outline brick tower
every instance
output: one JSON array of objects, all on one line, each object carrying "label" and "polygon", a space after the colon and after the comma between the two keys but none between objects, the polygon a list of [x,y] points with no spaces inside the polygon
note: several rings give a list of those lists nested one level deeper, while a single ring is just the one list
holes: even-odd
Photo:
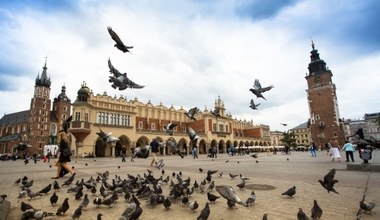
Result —
[{"label": "brick tower", "polygon": [[51,101],[50,98],[50,88],[51,84],[50,77],[47,76],[47,72],[46,61],[42,71],[41,76],[38,73],[35,83],[33,98],[31,99],[29,120],[30,124],[29,130],[30,134],[29,141],[33,148],[31,152],[35,152],[41,149],[44,145],[48,143],[49,130]]},{"label": "brick tower", "polygon": [[341,147],[344,142],[344,134],[342,125],[340,124],[340,120],[338,104],[335,85],[332,81],[332,72],[326,67],[326,63],[319,56],[318,50],[316,50],[313,42],[312,41],[311,61],[308,66],[309,73],[305,77],[308,85],[307,94],[310,118],[311,138],[317,146],[325,147],[328,142],[332,139],[337,139]]}]

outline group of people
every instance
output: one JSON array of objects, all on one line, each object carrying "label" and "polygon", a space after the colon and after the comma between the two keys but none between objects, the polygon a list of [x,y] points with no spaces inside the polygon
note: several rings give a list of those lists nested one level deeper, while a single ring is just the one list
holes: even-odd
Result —
[{"label": "group of people", "polygon": [[[338,141],[334,139],[330,141],[331,142],[327,145],[327,151],[331,157],[331,160],[340,162],[341,160],[341,156],[340,152],[345,151],[346,157],[346,162],[350,162],[349,161],[350,158],[352,162],[356,162],[354,160],[354,156],[355,148],[353,144],[349,141],[345,141],[345,143],[341,148],[339,145]],[[309,147],[309,148],[312,157],[316,157],[317,155],[318,148],[313,141]]]}]

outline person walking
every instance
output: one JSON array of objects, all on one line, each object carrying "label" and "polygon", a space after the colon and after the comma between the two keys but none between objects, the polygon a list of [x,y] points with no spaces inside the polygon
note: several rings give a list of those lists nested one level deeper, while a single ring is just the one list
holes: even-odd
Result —
[{"label": "person walking", "polygon": [[159,151],[159,143],[155,138],[151,141],[150,145],[152,154],[152,157],[151,166],[153,166],[157,164],[157,154]]},{"label": "person walking", "polygon": [[122,162],[126,162],[126,148],[124,145],[121,150]]},{"label": "person walking", "polygon": [[354,161],[354,157],[353,153],[355,152],[355,149],[351,142],[347,141],[346,141],[342,149],[342,151],[344,150],[346,154],[346,161],[344,162],[349,162],[349,157],[350,157],[352,162],[356,162]]},{"label": "person walking", "polygon": [[192,151],[193,157],[193,159],[198,158],[197,152],[197,148],[195,147],[194,146]]},{"label": "person walking", "polygon": [[331,148],[332,160],[333,161],[337,160],[339,163],[341,159],[340,150],[339,144],[337,140],[332,139],[330,143],[331,144]]},{"label": "person walking", "polygon": [[68,172],[73,175],[75,175],[74,171],[72,169],[69,165],[68,163],[71,162],[70,143],[67,133],[63,130],[61,130],[58,135],[59,151],[58,160],[56,164],[57,168],[57,172],[55,177],[52,177],[52,179],[58,179],[58,178],[63,176],[64,175]]},{"label": "person walking", "polygon": [[316,157],[317,146],[316,146],[314,142],[312,142],[310,146],[311,155],[312,157]]}]

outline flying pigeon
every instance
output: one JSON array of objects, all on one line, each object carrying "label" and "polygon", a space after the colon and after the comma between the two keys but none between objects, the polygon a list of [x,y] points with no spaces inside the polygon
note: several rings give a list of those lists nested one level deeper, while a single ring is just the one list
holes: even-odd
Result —
[{"label": "flying pigeon", "polygon": [[124,44],[119,37],[112,29],[112,28],[108,26],[107,29],[109,33],[111,36],[111,38],[117,43],[113,46],[116,47],[117,47],[117,48],[125,53],[127,52],[131,52],[128,50],[133,48],[133,46],[128,46],[124,45]]},{"label": "flying pigeon", "polygon": [[214,115],[216,117],[220,116],[219,112],[217,108],[216,108],[212,111],[213,110],[210,111],[212,115]]},{"label": "flying pigeon", "polygon": [[183,113],[192,120],[196,121],[195,117],[194,117],[199,111],[200,110],[196,107],[191,108],[188,112]]},{"label": "flying pigeon", "polygon": [[173,123],[168,123],[170,124],[165,125],[165,129],[166,133],[167,133],[171,136],[172,136],[174,131],[173,132],[174,128],[175,127],[178,125]]},{"label": "flying pigeon", "polygon": [[119,141],[119,138],[117,138],[113,136],[112,137],[112,132],[109,132],[107,135],[103,130],[102,132],[101,128],[99,132],[96,132],[99,137],[102,141],[106,143],[110,143],[114,142]]},{"label": "flying pigeon", "polygon": [[263,97],[262,93],[268,91],[274,87],[273,85],[266,87],[263,88],[260,83],[258,79],[255,79],[254,85],[252,86],[254,87],[249,90],[255,95],[256,95],[257,98],[264,98],[262,99],[266,100],[264,96]]},{"label": "flying pigeon", "polygon": [[192,129],[189,125],[187,128],[187,133],[191,141],[196,140],[200,137],[196,134],[196,133],[194,129]]},{"label": "flying pigeon", "polygon": [[252,108],[254,110],[259,110],[257,108],[260,104],[261,103],[255,104],[253,99],[251,99],[250,104],[250,108]]},{"label": "flying pigeon", "polygon": [[120,90],[124,90],[128,88],[136,89],[140,89],[145,87],[140,85],[139,85],[134,82],[127,77],[127,73],[121,73],[115,68],[113,66],[110,59],[108,60],[108,64],[110,71],[110,73],[114,75],[113,76],[109,76],[109,82],[113,84],[111,85],[114,89],[118,88]]},{"label": "flying pigeon", "polygon": [[323,181],[322,180],[318,180],[322,186],[323,187],[328,191],[328,194],[331,191],[337,194],[339,194],[334,188],[335,183],[336,183],[339,181],[334,179],[334,177],[337,169],[333,168],[325,175]]},{"label": "flying pigeon", "polygon": [[286,126],[288,125],[285,123],[280,123],[281,125]]}]

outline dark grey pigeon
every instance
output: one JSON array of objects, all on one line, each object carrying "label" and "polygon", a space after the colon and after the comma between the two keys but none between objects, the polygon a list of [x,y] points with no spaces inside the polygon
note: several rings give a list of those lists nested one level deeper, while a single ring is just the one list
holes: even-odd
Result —
[{"label": "dark grey pigeon", "polygon": [[140,89],[145,87],[140,85],[139,85],[134,82],[127,77],[127,73],[121,73],[115,68],[113,66],[109,58],[108,63],[108,64],[110,71],[110,73],[114,75],[110,76],[109,77],[109,82],[113,84],[111,85],[114,89],[118,88],[120,90],[124,90],[128,88],[136,89]]},{"label": "dark grey pigeon", "polygon": [[71,215],[71,216],[73,220],[75,219],[79,219],[82,214],[82,206],[79,206],[79,207],[75,209]]},{"label": "dark grey pigeon", "polygon": [[128,50],[133,48],[133,46],[128,46],[124,45],[124,44],[119,37],[112,29],[112,28],[108,26],[107,29],[111,37],[115,42],[116,44],[113,46],[115,47],[124,52],[124,53],[129,52],[131,52]]},{"label": "dark grey pigeon", "polygon": [[192,120],[196,121],[195,117],[194,117],[199,111],[200,110],[196,107],[191,108],[188,112],[183,113]]},{"label": "dark grey pigeon", "polygon": [[314,202],[313,206],[311,210],[311,218],[314,220],[319,220],[321,217],[323,212],[319,205],[318,204],[316,200],[314,200]]},{"label": "dark grey pigeon", "polygon": [[253,86],[254,87],[250,89],[251,92],[256,95],[257,98],[264,98],[262,99],[266,100],[264,96],[263,97],[262,93],[268,91],[274,87],[273,85],[266,87],[262,87],[258,79],[255,79],[255,81]]},{"label": "dark grey pigeon", "polygon": [[282,195],[286,195],[290,197],[294,197],[292,196],[296,194],[296,187],[294,186],[288,189],[288,190],[281,194]]},{"label": "dark grey pigeon", "polygon": [[56,215],[64,215],[67,211],[69,209],[69,205],[68,200],[70,199],[66,198],[65,198],[64,202],[62,204],[57,210]]},{"label": "dark grey pigeon", "polygon": [[178,126],[176,125],[178,124],[170,123],[166,125],[165,128],[166,133],[170,135],[171,136],[173,135],[174,131],[174,127]]},{"label": "dark grey pigeon", "polygon": [[297,219],[300,220],[308,220],[308,218],[304,212],[303,212],[302,208],[299,208],[299,210],[297,214]]},{"label": "dark grey pigeon", "polygon": [[200,214],[197,218],[197,220],[207,220],[210,214],[210,209],[209,204],[210,203],[206,202],[205,206],[202,210]]},{"label": "dark grey pigeon", "polygon": [[50,202],[52,205],[56,204],[58,200],[58,197],[55,191],[50,198]]},{"label": "dark grey pigeon", "polygon": [[253,99],[251,99],[250,104],[250,108],[252,108],[254,110],[258,110],[258,108],[257,108],[260,104],[261,103],[255,104]]}]

